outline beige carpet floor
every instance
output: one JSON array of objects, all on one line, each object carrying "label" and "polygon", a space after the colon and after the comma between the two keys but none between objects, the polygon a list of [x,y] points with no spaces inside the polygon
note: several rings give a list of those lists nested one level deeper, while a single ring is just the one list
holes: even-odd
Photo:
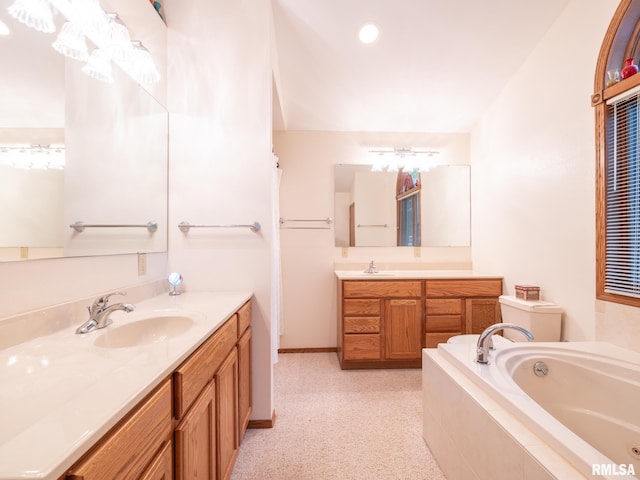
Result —
[{"label": "beige carpet floor", "polygon": [[275,368],[275,394],[276,422],[273,429],[249,429],[241,446],[231,480],[446,480],[422,439],[422,416],[421,369],[358,370],[340,371],[336,353],[300,353],[295,354],[281,354]]}]

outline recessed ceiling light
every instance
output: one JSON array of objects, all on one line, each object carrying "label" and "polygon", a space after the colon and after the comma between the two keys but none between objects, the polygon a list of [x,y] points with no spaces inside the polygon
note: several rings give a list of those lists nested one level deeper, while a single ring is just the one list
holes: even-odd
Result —
[{"label": "recessed ceiling light", "polygon": [[370,44],[374,42],[378,38],[379,30],[377,26],[373,23],[367,23],[360,28],[359,33],[359,38],[362,43],[366,44]]}]

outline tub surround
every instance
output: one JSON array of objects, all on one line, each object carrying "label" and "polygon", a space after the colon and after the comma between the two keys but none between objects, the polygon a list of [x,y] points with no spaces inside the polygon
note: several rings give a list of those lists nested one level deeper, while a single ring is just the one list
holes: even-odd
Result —
[{"label": "tub surround", "polygon": [[[137,309],[133,313],[116,312],[112,313],[113,324],[105,329],[82,335],[73,333],[82,320],[64,327],[65,321],[53,317],[49,319],[55,328],[47,334],[37,331],[34,337],[0,350],[0,383],[12,387],[0,389],[0,411],[5,412],[0,440],[0,479],[38,478],[57,479],[132,408],[155,388],[201,344],[253,296],[248,292],[228,293],[188,292],[178,296],[160,295],[134,303]],[[185,332],[161,342],[126,348],[108,348],[97,346],[95,341],[109,330],[149,316],[187,315],[194,321],[193,326]],[[7,321],[6,330],[18,331],[18,318]],[[46,312],[29,314],[22,319],[45,316]],[[60,311],[69,311],[67,306]]]},{"label": "tub surround", "polygon": [[629,362],[640,367],[640,354],[603,342],[512,344],[498,342],[490,355],[491,365],[478,365],[474,363],[476,343],[439,345],[437,349],[423,349],[423,436],[447,477],[452,480],[485,479],[560,479],[609,478],[605,476],[591,475],[591,464],[617,464],[568,429],[518,388],[507,374],[509,358],[520,352],[541,352],[559,349],[569,355],[590,355],[600,359],[608,358],[615,362]]}]

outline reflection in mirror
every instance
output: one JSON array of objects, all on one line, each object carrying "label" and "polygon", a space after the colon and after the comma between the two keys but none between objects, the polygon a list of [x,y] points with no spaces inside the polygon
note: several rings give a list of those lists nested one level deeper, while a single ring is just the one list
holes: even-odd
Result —
[{"label": "reflection in mirror", "polygon": [[[82,73],[82,63],[65,57],[51,47],[57,33],[47,34],[26,27],[6,14],[10,0],[0,0],[0,20],[10,28],[10,35],[0,38],[0,55],[11,68],[4,69],[0,85],[0,220],[5,226],[0,232],[0,261],[73,256],[166,251],[167,225],[166,197],[167,193],[168,117],[166,110],[149,94],[120,69],[114,68],[114,84],[104,84]],[[19,151],[33,145],[60,145],[64,155],[63,168],[34,168],[36,156]],[[158,231],[152,234],[146,228],[88,229],[80,234],[68,226],[78,221],[93,224],[145,224],[150,221],[158,222]],[[56,26],[59,32],[64,19],[57,15]]]},{"label": "reflection in mirror", "polygon": [[388,246],[421,246],[425,247],[470,246],[470,167],[466,165],[442,165],[420,173],[386,172],[372,171],[372,165],[335,165],[335,245],[340,247],[353,246],[383,247]]}]

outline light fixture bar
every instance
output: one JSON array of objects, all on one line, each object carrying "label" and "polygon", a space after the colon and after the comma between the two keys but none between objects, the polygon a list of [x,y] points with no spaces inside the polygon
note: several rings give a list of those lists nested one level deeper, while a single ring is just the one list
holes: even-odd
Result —
[{"label": "light fixture bar", "polygon": [[61,14],[78,27],[84,36],[96,46],[95,50],[101,51],[98,66],[91,65],[82,70],[95,78],[108,82],[113,80],[110,73],[110,64],[114,63],[130,75],[139,83],[156,83],[161,79],[149,50],[136,41],[131,41],[129,32],[126,26],[116,13],[108,13],[103,10],[98,0],[42,0],[52,4]]},{"label": "light fixture bar", "polygon": [[416,150],[412,148],[395,148],[392,150],[369,150],[369,153],[373,153],[382,156],[390,155],[399,157],[403,158],[409,156],[424,156],[431,157],[440,153],[439,151],[431,150]]},{"label": "light fixture bar", "polygon": [[406,171],[412,171],[416,170],[423,171],[427,171],[436,166],[443,163],[435,158],[441,152],[434,150],[426,150],[402,147],[396,147],[392,149],[380,150],[369,150],[370,154],[374,155],[372,162],[372,171],[385,171],[392,172],[401,170]]},{"label": "light fixture bar", "polygon": [[65,160],[65,149],[64,145],[44,145],[35,144],[31,145],[0,145],[0,165],[6,165],[17,168],[40,170],[53,169],[64,170]]}]

